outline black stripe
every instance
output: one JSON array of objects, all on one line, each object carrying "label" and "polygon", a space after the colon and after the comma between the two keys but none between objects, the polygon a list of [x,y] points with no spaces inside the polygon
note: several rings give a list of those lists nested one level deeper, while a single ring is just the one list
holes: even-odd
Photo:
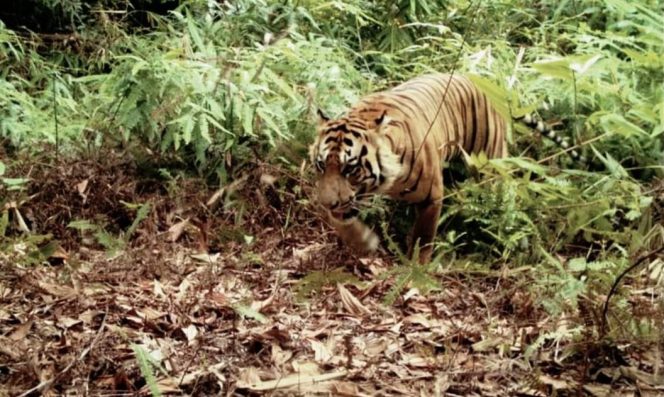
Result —
[{"label": "black stripe", "polygon": [[[420,112],[425,121],[429,124],[431,124],[431,122],[428,117],[427,115],[419,105],[414,99],[407,95],[397,93],[393,94],[393,95],[399,98],[403,101],[405,101],[401,103],[401,105],[406,107],[414,114],[418,113],[418,111]],[[408,106],[405,102],[409,102],[415,105],[415,109],[412,108]]]},{"label": "black stripe", "polygon": [[438,104],[438,99],[431,94],[426,88],[427,86],[423,87],[413,86],[412,89],[417,92],[422,94],[428,96],[431,101],[431,103],[437,106]]},{"label": "black stripe", "polygon": [[454,95],[456,95],[456,99],[455,102],[458,106],[458,110],[460,114],[459,124],[457,124],[455,118],[455,124],[459,126],[456,132],[455,140],[460,143],[459,138],[466,135],[467,131],[467,122],[466,117],[467,113],[467,107],[466,98],[461,94],[460,88],[458,84],[452,84],[450,87],[450,92]]},{"label": "black stripe", "polygon": [[474,127],[472,131],[472,140],[470,141],[471,145],[470,146],[466,146],[466,150],[467,150],[472,153],[473,148],[474,148],[477,131],[479,127],[478,111],[477,107],[476,98],[472,98],[472,108]]},{"label": "black stripe", "polygon": [[422,176],[424,169],[424,164],[420,169],[420,170],[414,184],[409,188],[404,190],[399,194],[404,195],[405,195],[409,193],[415,192]]},{"label": "black stripe", "polygon": [[364,166],[375,180],[376,178],[376,176],[374,176],[373,166],[372,166],[370,161],[368,160],[370,159],[366,159],[363,163],[364,163]]},{"label": "black stripe", "polygon": [[364,144],[363,146],[360,153],[358,161],[360,161],[361,162],[363,157],[364,157],[368,154],[368,150],[366,146]]},{"label": "black stripe", "polygon": [[348,131],[346,124],[342,124],[338,125],[332,126],[325,130],[326,135],[328,133],[329,133],[337,131],[340,131],[344,133],[347,133]]},{"label": "black stripe", "polygon": [[486,146],[488,142],[488,134],[490,133],[489,128],[490,127],[489,122],[489,111],[487,99],[485,95],[481,95],[484,105],[484,133],[480,135],[481,138],[477,152],[484,151],[486,152],[487,149]]},{"label": "black stripe", "polygon": [[[395,104],[391,102],[385,101],[381,101],[380,104],[381,105],[392,110],[398,111],[399,112],[407,117],[410,115],[402,109],[402,104]],[[396,99],[392,98],[393,101],[396,101]],[[410,109],[409,109],[409,110],[413,111]]]},{"label": "black stripe", "polygon": [[378,171],[379,178],[378,181],[378,185],[382,184],[384,182],[385,178],[383,175],[382,164],[380,160],[380,154],[378,150],[376,154],[376,159]]}]

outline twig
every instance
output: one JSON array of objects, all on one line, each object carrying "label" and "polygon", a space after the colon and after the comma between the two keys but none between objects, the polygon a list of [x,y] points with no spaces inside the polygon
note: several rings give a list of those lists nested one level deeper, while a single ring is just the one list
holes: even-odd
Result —
[{"label": "twig", "polygon": [[617,277],[612,286],[606,298],[602,314],[602,322],[600,330],[600,336],[605,336],[608,324],[608,311],[611,297],[614,295],[621,281],[629,272],[633,270],[639,266],[644,262],[658,255],[659,253],[664,252],[664,246],[661,247],[641,256],[635,263],[626,269]]},{"label": "twig", "polygon": [[[446,87],[442,97],[435,114],[424,136],[415,156],[415,159],[417,159],[431,131],[433,126],[436,121],[444,103],[453,77],[463,50],[464,46],[466,42],[466,35],[462,36],[462,41],[451,69],[449,75]],[[478,0],[477,6],[474,12],[471,20],[468,26],[470,27],[474,26],[474,22],[477,15],[481,0]],[[473,5],[472,0],[462,14],[465,15],[470,9]]]},{"label": "twig", "polygon": [[19,395],[18,397],[25,397],[33,393],[33,392],[40,391],[45,388],[51,386],[56,380],[67,372],[72,368],[74,364],[83,360],[99,340],[105,325],[107,314],[108,313],[104,313],[104,317],[95,337],[88,347],[82,351],[80,355],[76,358],[71,361],[65,368],[52,378],[48,380],[40,382],[39,384],[32,388]]}]

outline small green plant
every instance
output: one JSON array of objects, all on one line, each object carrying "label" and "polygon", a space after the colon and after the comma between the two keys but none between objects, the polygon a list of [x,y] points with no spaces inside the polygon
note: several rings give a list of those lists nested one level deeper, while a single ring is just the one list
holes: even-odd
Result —
[{"label": "small green plant", "polygon": [[136,344],[130,344],[138,363],[139,369],[148,387],[152,396],[157,397],[162,396],[161,390],[158,384],[153,370],[158,369],[161,373],[167,374],[159,362],[158,362],[146,351],[144,347]]},{"label": "small green plant", "polygon": [[354,274],[348,272],[340,268],[339,268],[328,271],[314,271],[310,272],[298,282],[295,288],[296,297],[300,301],[302,301],[314,293],[320,292],[324,287],[333,287],[340,283],[343,284],[362,285],[360,281]]},{"label": "small green plant", "polygon": [[132,203],[122,202],[128,208],[136,210],[136,215],[132,223],[126,231],[117,236],[108,232],[101,226],[90,222],[86,220],[77,220],[69,223],[68,227],[75,229],[85,235],[90,233],[97,243],[104,247],[108,257],[115,257],[118,253],[124,249],[140,224],[149,214],[151,208],[150,203],[136,204]]},{"label": "small green plant", "polygon": [[417,288],[422,295],[426,295],[432,291],[441,289],[440,284],[435,277],[435,272],[439,270],[442,259],[440,255],[435,257],[427,264],[419,264],[419,257],[420,248],[418,242],[414,242],[413,255],[410,257],[403,253],[395,241],[389,235],[385,226],[383,226],[383,235],[389,250],[398,257],[399,264],[395,266],[385,274],[385,278],[392,276],[396,277],[394,283],[386,295],[384,301],[386,305],[392,305],[397,299],[402,291],[408,287]]}]

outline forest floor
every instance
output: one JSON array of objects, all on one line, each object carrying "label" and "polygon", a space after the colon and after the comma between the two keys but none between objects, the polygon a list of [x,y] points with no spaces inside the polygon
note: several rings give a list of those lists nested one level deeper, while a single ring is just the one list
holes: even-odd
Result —
[{"label": "forest floor", "polygon": [[[574,312],[551,318],[535,304],[538,297],[524,288],[523,269],[499,268],[479,274],[450,270],[438,273],[441,289],[425,295],[407,287],[393,305],[384,305],[384,298],[395,282],[389,272],[398,264],[389,256],[358,257],[347,251],[315,216],[270,193],[269,178],[250,175],[242,188],[248,203],[241,230],[234,224],[239,212],[224,204],[230,192],[208,190],[200,182],[179,180],[173,190],[148,178],[136,179],[138,171],[115,157],[103,161],[24,166],[19,175],[29,175],[33,182],[24,201],[13,203],[12,214],[20,213],[30,230],[53,234],[59,241],[40,260],[29,263],[29,243],[14,243],[0,255],[0,388],[0,395],[72,395],[111,396],[156,394],[150,387],[158,387],[162,394],[210,395],[475,396],[546,396],[550,395],[629,396],[664,396],[661,350],[637,344],[600,342],[593,332],[599,320]],[[106,221],[107,231],[115,235],[131,226],[136,209],[121,203],[150,203],[150,211],[128,243],[111,255],[99,245],[93,230],[84,235],[66,225],[73,220]],[[647,291],[636,285],[633,300],[647,303]],[[558,343],[556,337],[575,333],[575,343]]]}]

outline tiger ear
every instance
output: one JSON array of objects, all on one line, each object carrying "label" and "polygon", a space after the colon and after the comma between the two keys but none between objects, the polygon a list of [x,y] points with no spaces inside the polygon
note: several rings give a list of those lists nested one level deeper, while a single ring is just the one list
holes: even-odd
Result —
[{"label": "tiger ear", "polygon": [[387,126],[392,119],[387,115],[387,111],[385,109],[379,117],[375,119],[376,129],[377,131],[381,132],[385,130],[384,126]]},{"label": "tiger ear", "polygon": [[318,123],[319,125],[324,123],[330,120],[330,118],[319,108],[317,109]]}]

